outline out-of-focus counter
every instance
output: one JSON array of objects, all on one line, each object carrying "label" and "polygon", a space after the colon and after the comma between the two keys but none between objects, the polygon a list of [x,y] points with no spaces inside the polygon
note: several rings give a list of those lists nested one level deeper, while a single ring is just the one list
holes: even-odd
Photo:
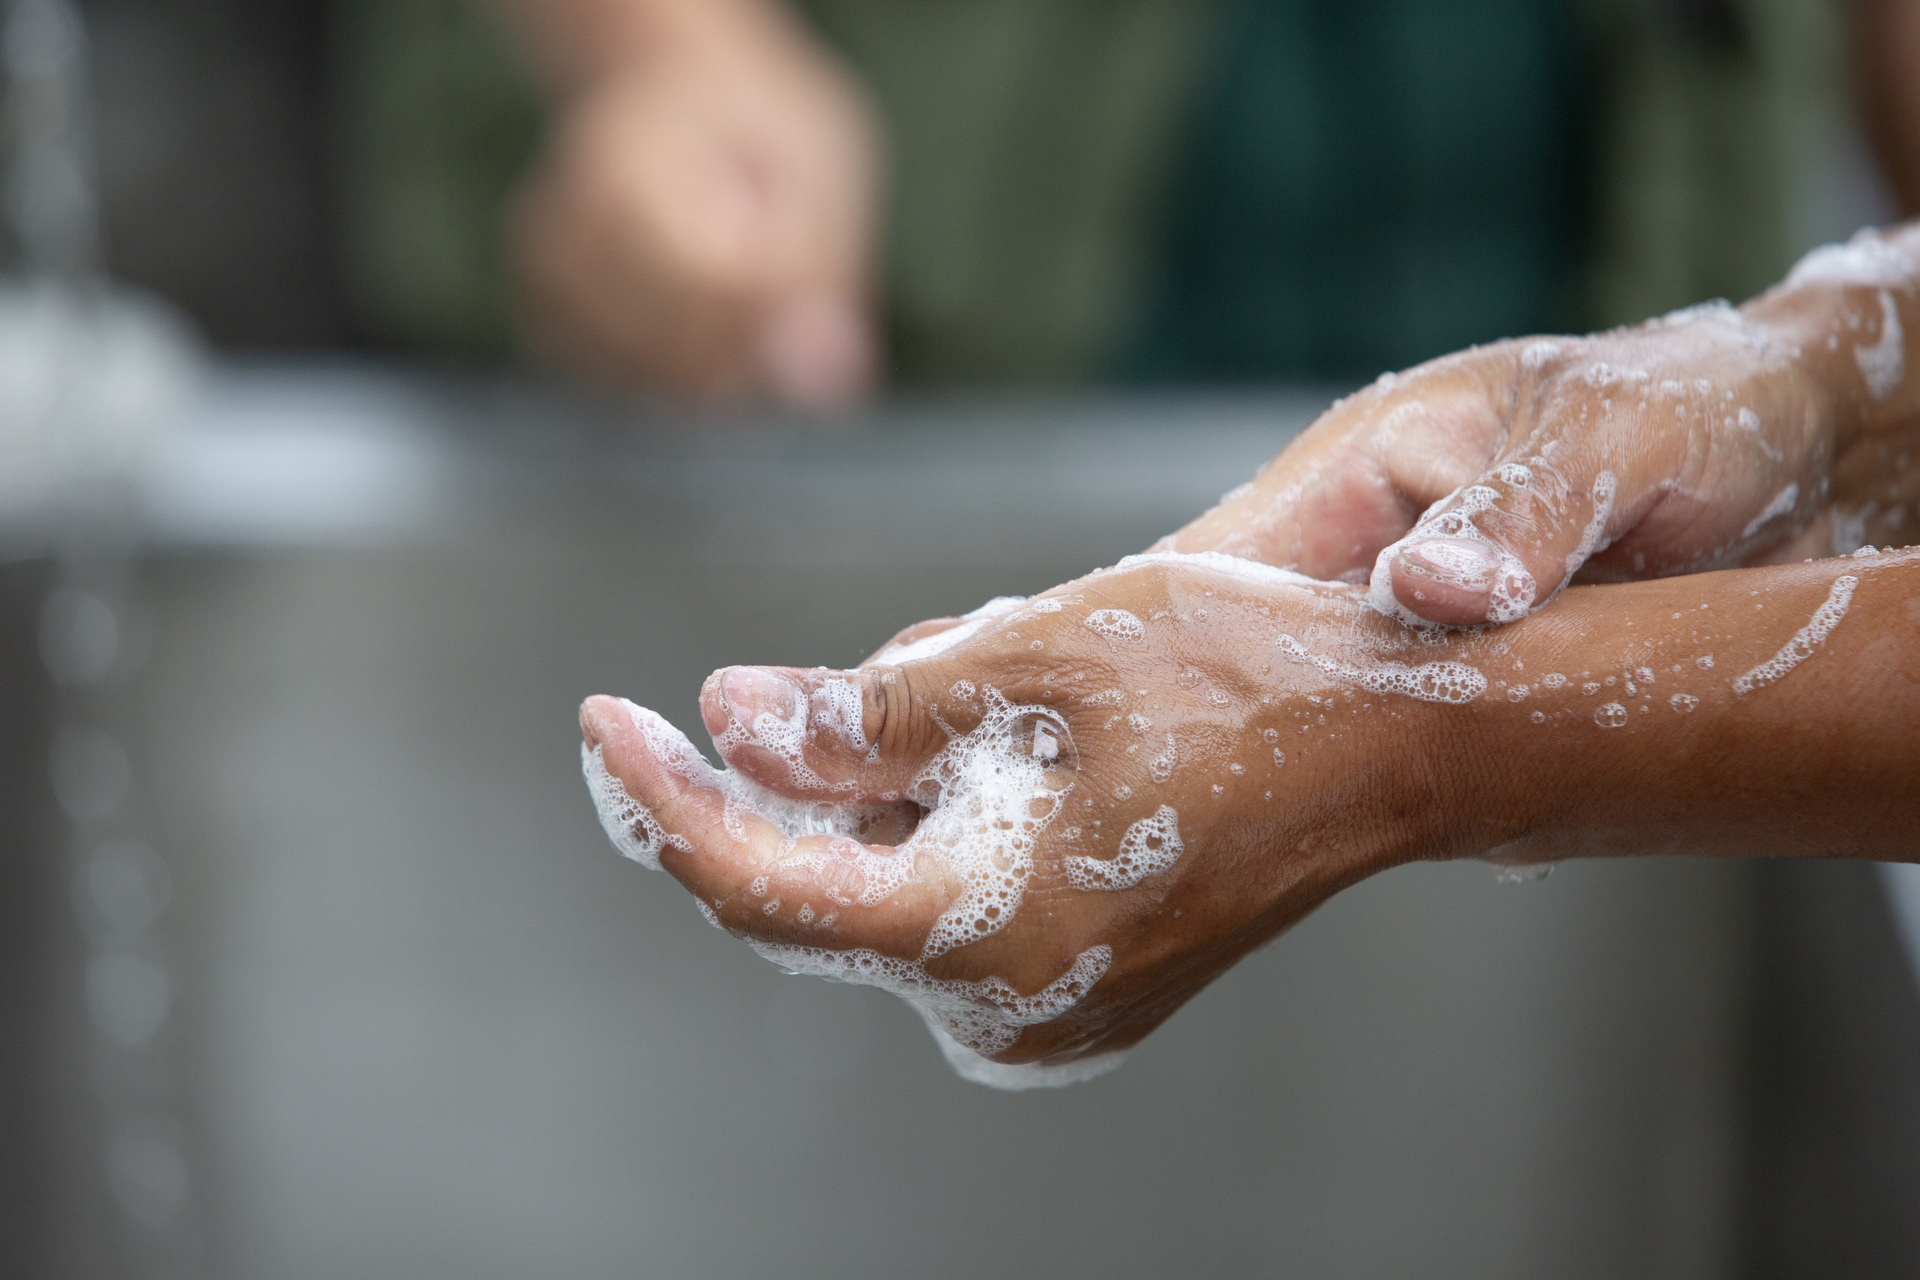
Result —
[{"label": "out-of-focus counter", "polygon": [[1409,867],[1354,888],[1203,994],[1112,1076],[1062,1093],[998,1095],[953,1079],[913,1013],[876,992],[784,977],[706,924],[672,882],[619,861],[599,830],[577,771],[575,704],[596,690],[629,695],[691,728],[700,679],[732,661],[852,664],[902,624],[1047,586],[1137,550],[1249,476],[1328,396],[923,401],[839,430],[664,421],[522,385],[332,366],[221,372],[187,426],[152,455],[137,488],[144,659],[128,695],[135,774],[174,874],[168,924],[199,1215],[221,1274],[284,1277],[894,1276],[1447,1275],[1502,1277],[1718,1274],[1730,1261],[1748,872],[1667,859],[1564,867],[1542,884],[1503,887],[1483,864]]}]

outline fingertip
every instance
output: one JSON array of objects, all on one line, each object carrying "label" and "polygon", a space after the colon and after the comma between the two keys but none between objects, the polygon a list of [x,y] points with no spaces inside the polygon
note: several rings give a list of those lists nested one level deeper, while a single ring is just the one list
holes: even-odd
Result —
[{"label": "fingertip", "polygon": [[625,705],[621,700],[607,695],[592,695],[583,701],[579,709],[579,723],[584,741],[591,750],[601,748],[626,720]]},{"label": "fingertip", "polygon": [[1390,565],[1392,596],[1402,608],[1425,622],[1448,626],[1483,625],[1488,619],[1488,592],[1484,586],[1477,588],[1467,584],[1449,581],[1409,562],[1405,556],[1395,556]]},{"label": "fingertip", "polygon": [[721,668],[710,674],[703,683],[699,698],[699,703],[703,724],[710,737],[717,742],[726,734],[729,723],[728,708],[723,688],[723,680],[731,668]]}]

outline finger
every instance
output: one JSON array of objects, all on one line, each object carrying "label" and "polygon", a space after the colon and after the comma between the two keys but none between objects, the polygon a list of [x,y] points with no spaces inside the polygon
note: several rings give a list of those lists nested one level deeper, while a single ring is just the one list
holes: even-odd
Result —
[{"label": "finger", "polygon": [[1248,484],[1171,539],[1172,548],[1185,552],[1215,550],[1292,569],[1318,578],[1364,581],[1380,550],[1406,533],[1422,511],[1481,472],[1504,438],[1518,354],[1510,343],[1438,360],[1402,375],[1392,375],[1336,404]]},{"label": "finger", "polygon": [[1372,577],[1371,597],[1377,609],[1407,621],[1459,625],[1501,624],[1521,618],[1553,597],[1593,557],[1665,499],[1674,509],[1668,519],[1685,519],[1685,433],[1638,429],[1630,419],[1614,429],[1596,429],[1582,420],[1593,411],[1589,399],[1563,381],[1540,379],[1537,400],[1514,405],[1517,427],[1485,471],[1424,514],[1409,533],[1379,554]]},{"label": "finger", "polygon": [[933,925],[955,896],[935,862],[886,845],[864,843],[845,834],[796,835],[782,830],[772,814],[756,806],[752,794],[706,764],[686,738],[656,714],[616,699],[595,696],[582,705],[581,724],[590,767],[598,761],[608,781],[594,788],[604,821],[623,852],[636,844],[690,890],[721,926],[779,944],[871,948],[890,954],[917,955]]},{"label": "finger", "polygon": [[944,677],[945,663],[917,662],[901,665],[876,664],[849,671],[771,667],[731,667],[715,672],[702,687],[702,718],[724,760],[732,767],[779,794],[796,799],[829,799],[866,804],[892,803],[910,795],[922,772],[947,743],[976,720],[971,691]]}]

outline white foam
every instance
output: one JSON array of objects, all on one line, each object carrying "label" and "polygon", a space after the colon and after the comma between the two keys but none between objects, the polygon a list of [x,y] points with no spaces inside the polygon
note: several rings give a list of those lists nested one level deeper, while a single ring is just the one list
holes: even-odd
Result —
[{"label": "white foam", "polygon": [[1523,369],[1529,372],[1537,372],[1559,355],[1561,349],[1558,343],[1550,341],[1538,341],[1528,345],[1523,351],[1521,361]]},{"label": "white foam", "polygon": [[[1498,625],[1517,620],[1532,611],[1538,592],[1537,582],[1518,557],[1483,533],[1473,522],[1473,517],[1494,508],[1502,495],[1490,486],[1477,484],[1464,488],[1434,504],[1407,535],[1380,551],[1370,580],[1368,598],[1375,610],[1415,628],[1431,628],[1437,625],[1401,604],[1393,590],[1391,562],[1412,545],[1445,537],[1473,541],[1493,549],[1497,560],[1490,574],[1455,575],[1452,580],[1473,588],[1484,587],[1488,592],[1487,622]],[[1436,554],[1444,554],[1444,544],[1428,548]]]},{"label": "white foam", "polygon": [[959,1043],[923,1011],[929,1027],[947,1062],[957,1075],[970,1082],[1009,1092],[1065,1087],[1086,1082],[1109,1073],[1123,1064],[1131,1050],[1119,1050],[1082,1057],[1062,1064],[1031,1063],[1007,1064],[993,1061]]},{"label": "white foam", "polygon": [[1788,274],[1784,285],[1790,288],[1814,284],[1827,284],[1845,287],[1901,287],[1914,283],[1915,271],[1912,263],[1872,228],[1864,228],[1845,244],[1830,244],[1818,247],[1800,259]]},{"label": "white foam", "polygon": [[1904,335],[1897,305],[1890,291],[1882,290],[1879,295],[1882,312],[1882,327],[1880,337],[1872,345],[1862,344],[1855,348],[1855,358],[1870,395],[1877,402],[1884,402],[1891,398],[1905,380]]},{"label": "white foam", "polygon": [[980,630],[988,619],[976,618],[957,623],[952,627],[905,644],[889,645],[876,655],[875,660],[894,665],[901,665],[934,657],[944,653],[970,638]]},{"label": "white foam", "polygon": [[1128,611],[1117,609],[1102,609],[1091,612],[1082,622],[1085,627],[1112,640],[1127,642],[1136,642],[1144,638],[1145,626],[1139,617]]},{"label": "white foam", "polygon": [[1580,541],[1575,550],[1566,559],[1566,574],[1559,589],[1564,589],[1581,567],[1607,545],[1606,530],[1617,498],[1618,484],[1615,472],[1604,470],[1597,474],[1590,492],[1591,514]]},{"label": "white foam", "polygon": [[[771,792],[738,772],[714,768],[683,734],[651,710],[625,701],[621,704],[656,760],[691,786],[719,793],[724,800],[723,825],[734,840],[746,838],[741,815],[750,812],[767,821],[789,841],[814,836],[856,836],[888,809],[826,800],[800,800]],[[620,852],[651,869],[659,870],[659,854],[663,848],[692,849],[684,836],[666,834],[651,811],[604,768],[602,748],[582,746],[583,771],[604,829]]]},{"label": "white foam", "polygon": [[1770,659],[1735,679],[1731,687],[1736,694],[1743,696],[1778,681],[1813,654],[1845,616],[1858,581],[1856,577],[1849,575],[1837,578],[1832,585],[1827,598],[1804,627]]},{"label": "white foam", "polygon": [[1152,551],[1123,558],[1112,571],[1122,571],[1145,566],[1156,565],[1215,573],[1265,587],[1302,587],[1320,589],[1340,585],[1253,560],[1216,551],[1194,552]]},{"label": "white foam", "polygon": [[875,660],[895,665],[927,659],[946,652],[973,636],[988,622],[1010,614],[1027,603],[1028,597],[1006,596],[993,598],[964,616],[955,626],[903,645],[890,645],[875,656]]},{"label": "white foam", "polygon": [[1282,635],[1276,643],[1282,653],[1292,661],[1313,666],[1332,679],[1383,695],[1397,694],[1423,701],[1458,705],[1473,701],[1486,692],[1487,678],[1477,670],[1459,662],[1443,661],[1413,666],[1387,661],[1373,662],[1364,666],[1343,662],[1328,656],[1311,653],[1292,635]]},{"label": "white foam", "polygon": [[1745,526],[1742,533],[1742,538],[1752,538],[1759,530],[1772,521],[1793,511],[1798,502],[1799,488],[1797,482],[1791,482],[1775,495],[1768,505]]},{"label": "white foam", "polygon": [[1596,724],[1604,728],[1621,728],[1627,723],[1628,713],[1625,707],[1617,702],[1607,702],[1595,710],[1593,718]]},{"label": "white foam", "polygon": [[864,730],[864,702],[861,691],[853,681],[842,678],[828,678],[818,684],[811,696],[814,724],[837,735],[855,752],[864,753],[869,749]]},{"label": "white foam", "polygon": [[1171,868],[1185,852],[1179,833],[1177,810],[1162,804],[1155,813],[1132,824],[1123,836],[1117,854],[1109,860],[1083,856],[1069,856],[1064,863],[1070,884],[1076,889],[1118,891],[1133,888],[1146,878]]},{"label": "white foam", "polygon": [[583,772],[604,830],[617,850],[624,856],[651,870],[660,870],[660,855],[667,846],[689,853],[693,846],[684,837],[666,832],[649,809],[631,796],[620,781],[612,776],[605,767],[602,748],[581,746]]},{"label": "white foam", "polygon": [[[903,961],[865,948],[841,951],[749,940],[760,953],[789,971],[879,987],[913,1002],[943,1042],[974,1056],[949,1059],[967,1078],[1007,1089],[1072,1083],[1118,1066],[1119,1055],[1105,1055],[1054,1068],[1005,1068],[984,1059],[1012,1045],[1023,1028],[1053,1020],[1079,1002],[1111,965],[1112,949],[1101,944],[1082,952],[1065,973],[1035,995],[1023,996],[998,976],[966,982],[932,978],[925,963],[954,948],[995,934],[1015,918],[1032,872],[1034,843],[1072,789],[1077,761],[1065,721],[1045,706],[1014,706],[992,688],[981,689],[987,713],[975,731],[951,742],[917,778],[911,793],[928,811],[913,834],[891,854],[878,853],[853,837],[882,810],[840,803],[798,801],[772,794],[734,771],[714,769],[680,732],[650,710],[623,703],[656,760],[691,785],[721,793],[731,813],[749,809],[779,830],[790,846],[804,836],[832,836],[821,848],[783,854],[783,865],[808,871],[838,906],[876,906],[911,881],[923,859],[931,858],[962,891],[935,923],[918,958]],[[600,748],[583,748],[583,769],[606,832],[621,853],[657,870],[663,848],[692,849],[685,837],[671,833],[605,769]],[[763,876],[751,890],[764,895],[770,886]],[[770,914],[780,907],[776,898],[762,906]]]},{"label": "white foam", "polygon": [[[929,811],[902,850],[937,857],[963,886],[960,896],[937,921],[926,942],[923,960],[997,933],[1014,919],[1030,877],[1035,839],[1056,814],[1072,784],[1077,761],[1065,720],[1048,708],[1013,706],[994,689],[982,688],[987,714],[972,732],[949,743],[919,776],[910,794]],[[1055,756],[1043,759],[1032,753],[1034,722],[1046,724],[1055,743]]]},{"label": "white foam", "polygon": [[1156,783],[1164,783],[1169,780],[1177,763],[1177,748],[1174,736],[1169,733],[1165,739],[1165,748],[1149,764],[1150,775]]},{"label": "white foam", "polygon": [[1033,996],[1022,996],[1006,981],[995,976],[975,981],[932,978],[921,962],[894,958],[867,948],[836,950],[777,944],[749,937],[748,942],[759,955],[791,974],[818,976],[845,983],[877,987],[912,1003],[932,1026],[975,1054],[985,1057],[1011,1047],[1023,1029],[1053,1021],[1078,1004],[1111,966],[1112,948],[1100,944],[1079,954],[1067,971]]}]

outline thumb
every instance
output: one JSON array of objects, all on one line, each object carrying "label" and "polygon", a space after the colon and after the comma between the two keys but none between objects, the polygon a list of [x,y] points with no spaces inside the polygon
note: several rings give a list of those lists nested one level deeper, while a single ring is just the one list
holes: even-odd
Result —
[{"label": "thumb", "polygon": [[1375,609],[1410,623],[1463,626],[1507,623],[1523,617],[1558,592],[1612,534],[1620,479],[1598,459],[1574,460],[1564,470],[1551,461],[1552,445],[1546,451],[1501,462],[1431,507],[1405,536],[1379,553],[1369,584]]}]

